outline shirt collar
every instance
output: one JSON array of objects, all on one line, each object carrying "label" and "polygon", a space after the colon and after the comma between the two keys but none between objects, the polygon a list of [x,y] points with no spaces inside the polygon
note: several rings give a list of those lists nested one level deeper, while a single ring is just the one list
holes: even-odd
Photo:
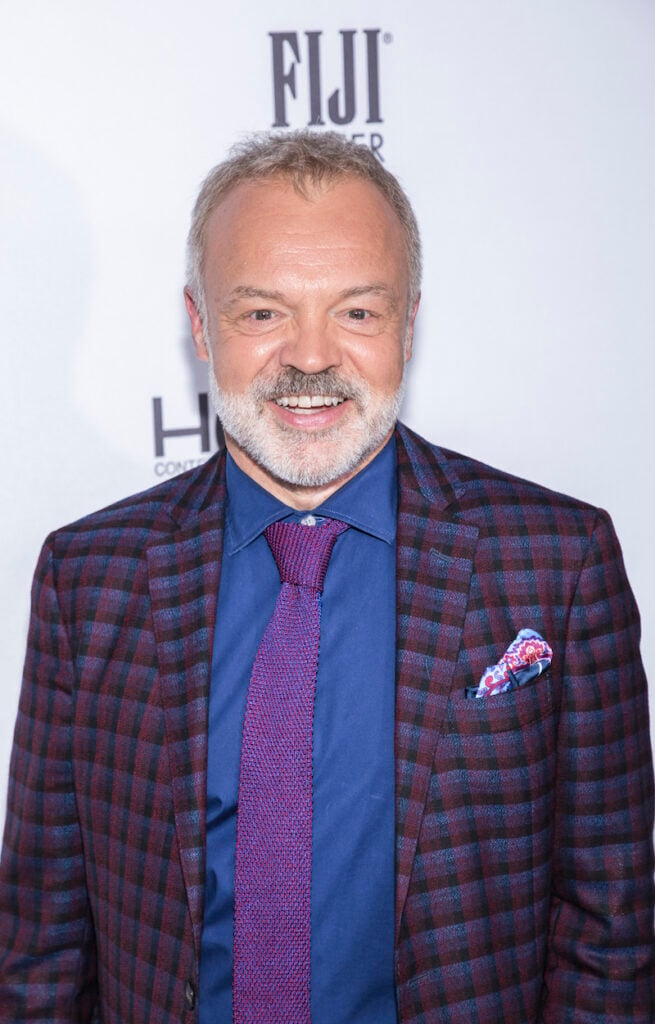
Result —
[{"label": "shirt collar", "polygon": [[[310,511],[315,515],[338,519],[390,544],[395,542],[397,518],[397,479],[395,438],[393,434],[386,445],[370,463],[320,505]],[[305,515],[285,505],[258,484],[238,467],[228,452],[226,462],[227,500],[225,550],[229,556],[248,545],[273,522],[288,517],[300,518]]]}]

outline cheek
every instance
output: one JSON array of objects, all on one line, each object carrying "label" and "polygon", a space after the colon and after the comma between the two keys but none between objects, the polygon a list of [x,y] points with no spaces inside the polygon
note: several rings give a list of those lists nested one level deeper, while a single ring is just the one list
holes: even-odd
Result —
[{"label": "cheek", "polygon": [[359,363],[359,371],[373,389],[388,392],[395,392],[400,385],[404,371],[405,359],[403,346],[394,340],[394,344],[372,346],[362,353]]},{"label": "cheek", "polygon": [[220,387],[228,391],[245,391],[262,370],[266,367],[268,360],[266,355],[261,346],[253,345],[243,338],[231,339],[221,339],[213,344],[213,361],[216,378]]}]

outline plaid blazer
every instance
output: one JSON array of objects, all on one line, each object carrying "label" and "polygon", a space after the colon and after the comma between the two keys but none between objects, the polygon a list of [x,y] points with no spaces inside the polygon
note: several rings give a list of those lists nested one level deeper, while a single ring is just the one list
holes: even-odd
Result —
[{"label": "plaid blazer", "polygon": [[[645,681],[638,653],[639,619],[607,514],[435,447],[399,426],[398,452],[396,780],[397,800],[396,975],[401,1024],[549,1024],[652,1021],[653,1013],[652,774]],[[208,684],[221,559],[225,488],[223,468],[214,458],[204,466],[54,533],[46,542],[36,575],[25,675],[15,735],[0,885],[0,1021],[163,1023],[197,1018],[197,982],[203,903]],[[481,700],[464,699],[464,690],[497,660],[522,626],[537,629],[554,649],[550,671],[523,689]]]}]

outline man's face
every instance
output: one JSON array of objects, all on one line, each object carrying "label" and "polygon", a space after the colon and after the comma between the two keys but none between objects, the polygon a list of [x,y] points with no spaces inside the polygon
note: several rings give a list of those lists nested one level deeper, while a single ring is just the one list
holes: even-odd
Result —
[{"label": "man's face", "polygon": [[283,179],[244,183],[231,191],[212,213],[208,223],[204,277],[207,314],[204,326],[190,297],[186,296],[197,354],[210,362],[210,388],[231,454],[249,475],[290,504],[311,506],[319,495],[324,498],[367,464],[389,439],[399,410],[405,364],[410,355],[415,309],[408,310],[408,272],[403,230],[395,213],[374,186],[355,177],[343,177],[303,198]]}]

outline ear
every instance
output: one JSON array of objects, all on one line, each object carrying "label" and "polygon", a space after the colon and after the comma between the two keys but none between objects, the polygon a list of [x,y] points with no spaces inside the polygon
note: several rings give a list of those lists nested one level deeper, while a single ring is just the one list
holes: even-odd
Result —
[{"label": "ear", "polygon": [[196,354],[199,359],[206,362],[209,358],[208,350],[204,335],[204,330],[202,320],[193,297],[188,288],[184,288],[184,297],[187,311],[190,321],[192,337]]},{"label": "ear", "polygon": [[411,359],[412,353],[414,331],[415,321],[419,306],[420,300],[420,292],[414,304],[413,308],[409,317],[405,338],[405,361],[407,362]]}]

